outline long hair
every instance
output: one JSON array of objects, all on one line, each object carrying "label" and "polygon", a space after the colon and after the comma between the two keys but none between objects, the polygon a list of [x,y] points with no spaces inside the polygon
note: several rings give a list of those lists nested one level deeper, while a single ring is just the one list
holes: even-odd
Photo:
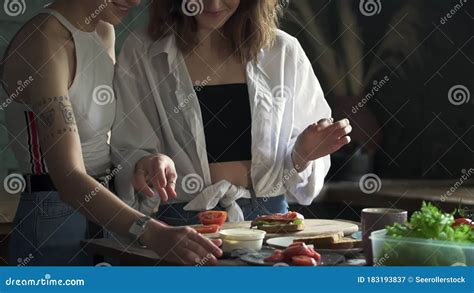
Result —
[{"label": "long hair", "polygon": [[[222,28],[222,32],[230,41],[231,47],[235,53],[243,62],[256,61],[259,51],[273,44],[278,26],[278,20],[283,8],[280,0],[241,0],[239,7]],[[190,5],[190,0],[152,0],[150,7],[150,20],[148,28],[148,34],[155,41],[171,34],[175,34],[178,48],[185,53],[193,50],[198,43],[197,36],[197,22],[194,17],[187,16],[185,5]],[[194,8],[202,9],[202,0],[196,0]]]}]

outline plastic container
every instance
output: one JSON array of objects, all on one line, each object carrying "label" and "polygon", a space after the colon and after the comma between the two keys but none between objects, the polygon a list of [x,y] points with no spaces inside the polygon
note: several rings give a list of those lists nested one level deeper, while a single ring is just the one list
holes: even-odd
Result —
[{"label": "plastic container", "polygon": [[236,249],[251,249],[256,251],[260,251],[262,247],[264,238],[267,232],[261,230],[253,229],[235,228],[237,229],[226,229],[219,232],[220,237],[222,240],[222,250],[225,252],[231,252]]},{"label": "plastic container", "polygon": [[444,241],[417,238],[395,237],[386,235],[386,229],[372,232],[370,238],[372,242],[372,248],[374,263],[375,266],[474,266],[474,244],[469,244],[459,243]]}]

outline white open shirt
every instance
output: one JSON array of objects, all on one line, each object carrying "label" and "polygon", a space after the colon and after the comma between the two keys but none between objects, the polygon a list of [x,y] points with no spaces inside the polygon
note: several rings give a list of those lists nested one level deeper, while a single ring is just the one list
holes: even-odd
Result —
[{"label": "white open shirt", "polygon": [[[250,193],[247,189],[233,185],[225,180],[212,184],[207,156],[204,132],[199,102],[182,54],[177,48],[174,34],[157,41],[150,40],[144,29],[130,35],[125,43],[118,61],[114,83],[117,100],[117,114],[112,133],[113,162],[123,168],[115,180],[117,193],[126,203],[146,214],[151,214],[160,204],[159,196],[151,199],[135,193],[131,184],[135,163],[143,157],[152,154],[162,153],[171,157],[175,163],[178,175],[176,187],[178,197],[174,202],[186,202],[185,210],[199,211],[211,209],[219,204],[229,212],[229,221],[243,221],[242,211],[235,201],[240,198],[251,198]],[[285,194],[289,202],[309,205],[320,192],[330,165],[330,156],[313,161],[307,169],[300,173],[294,171],[291,155],[297,137],[307,126],[322,119],[331,117],[331,110],[325,99],[320,85],[314,73],[310,62],[298,41],[279,29],[274,45],[260,52],[257,63],[248,62],[246,69],[252,120],[252,152],[251,175],[254,190],[257,197],[271,197]]]}]

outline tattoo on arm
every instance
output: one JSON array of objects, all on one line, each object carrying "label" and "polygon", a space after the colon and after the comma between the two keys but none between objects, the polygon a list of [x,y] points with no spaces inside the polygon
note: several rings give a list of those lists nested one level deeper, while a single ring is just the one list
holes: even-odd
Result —
[{"label": "tattoo on arm", "polygon": [[[72,107],[67,96],[56,97],[44,98],[33,104],[34,111],[39,114],[38,116],[42,130],[40,136],[42,141],[57,139],[59,139],[67,133],[77,133],[77,128]],[[54,127],[57,121],[58,121],[56,115],[60,115],[63,119],[65,125]]]},{"label": "tattoo on arm", "polygon": [[69,103],[69,105],[67,105],[62,102],[59,103],[64,120],[65,123],[69,125],[74,125],[76,124],[72,107]]},{"label": "tattoo on arm", "polygon": [[40,121],[46,128],[51,128],[54,124],[55,120],[55,116],[56,114],[54,109],[49,109],[51,110],[46,110],[42,113],[39,115]]}]

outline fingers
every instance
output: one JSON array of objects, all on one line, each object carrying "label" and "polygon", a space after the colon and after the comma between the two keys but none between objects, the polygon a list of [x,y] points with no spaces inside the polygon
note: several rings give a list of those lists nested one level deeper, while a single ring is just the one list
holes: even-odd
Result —
[{"label": "fingers", "polygon": [[175,189],[177,177],[177,175],[173,164],[172,166],[168,166],[166,169],[166,172],[167,184],[165,188],[167,193],[170,198],[176,198],[177,196]]},{"label": "fingers", "polygon": [[211,242],[213,242],[213,244],[219,247],[222,245],[222,240],[220,239],[211,239]]},{"label": "fingers", "polygon": [[342,148],[344,146],[350,143],[351,141],[351,140],[350,136],[345,136],[341,138],[340,138],[334,146],[331,152],[335,152]]},{"label": "fingers", "polygon": [[342,129],[350,125],[350,123],[348,119],[343,119],[339,121],[338,121],[327,127],[327,131],[333,132],[334,131],[339,130],[337,129]]},{"label": "fingers", "polygon": [[221,244],[221,241],[212,241],[208,239],[189,227],[185,227],[182,231],[183,235],[178,245],[179,247],[176,254],[178,260],[187,264],[212,265],[217,263],[217,257],[222,256],[222,251],[216,246]]},{"label": "fingers", "polygon": [[338,139],[343,137],[346,136],[352,132],[352,126],[350,125],[346,126],[346,127],[334,130],[333,135],[335,135]]},{"label": "fingers", "polygon": [[153,157],[152,170],[154,175],[153,178],[157,181],[157,185],[161,188],[165,187],[167,184],[167,182],[165,174],[165,166],[164,164],[159,157],[155,157],[154,159]]},{"label": "fingers", "polygon": [[317,128],[319,131],[324,129],[331,125],[332,125],[333,121],[333,119],[331,118],[325,118],[320,120],[319,120],[317,124]]},{"label": "fingers", "polygon": [[191,232],[190,234],[190,238],[200,245],[208,252],[217,257],[223,256],[222,255],[222,250],[215,244],[220,244],[220,242],[218,241],[214,242],[198,233],[193,230],[192,234]]},{"label": "fingers", "polygon": [[177,247],[170,252],[170,256],[167,257],[166,260],[178,264],[189,265],[193,265],[197,264],[200,260],[200,256],[193,251],[183,246],[185,245],[183,242],[182,247]]},{"label": "fingers", "polygon": [[349,136],[345,136],[341,138],[339,142],[340,142],[341,146],[341,147],[350,143],[351,141],[351,137]]},{"label": "fingers", "polygon": [[161,199],[165,202],[167,202],[169,198],[168,194],[165,188],[167,186],[167,182],[164,167],[164,165],[160,159],[161,158],[155,157],[157,158],[153,158],[152,166],[152,170],[153,174],[152,180],[154,188],[156,189]]},{"label": "fingers", "polygon": [[194,241],[188,240],[188,241],[185,248],[189,250],[196,256],[191,260],[195,263],[194,264],[198,263],[202,263],[209,262],[210,264],[214,264],[217,262],[217,258],[203,247],[202,245]]},{"label": "fingers", "polygon": [[144,194],[149,197],[154,197],[155,195],[154,191],[148,186],[146,178],[146,173],[145,171],[141,169],[137,169],[136,173],[135,171],[134,177],[132,183],[135,190],[139,192]]}]

